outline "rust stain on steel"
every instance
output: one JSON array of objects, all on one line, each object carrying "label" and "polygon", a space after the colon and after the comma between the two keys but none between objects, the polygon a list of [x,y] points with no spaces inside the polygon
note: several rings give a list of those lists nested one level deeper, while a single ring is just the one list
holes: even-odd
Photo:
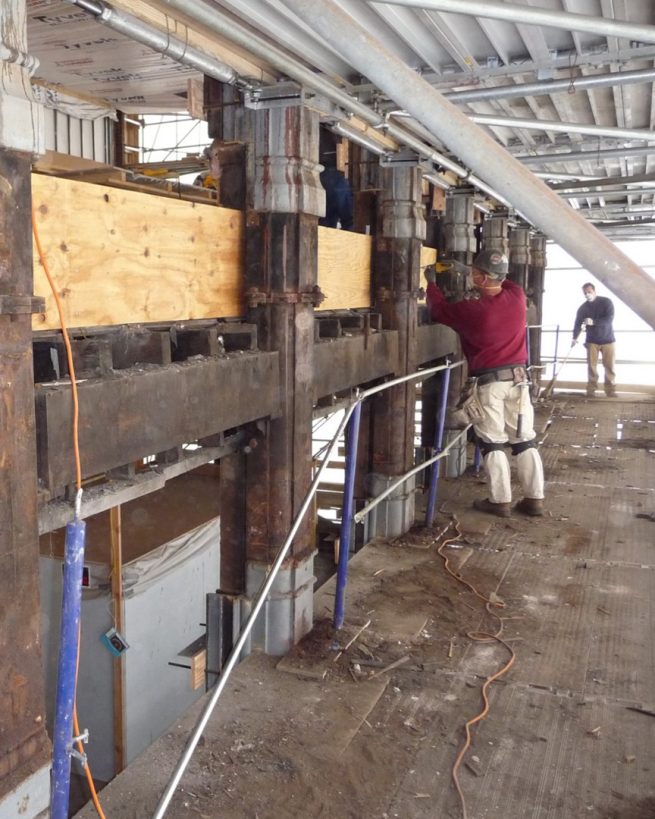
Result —
[{"label": "rust stain on steel", "polygon": [[[0,427],[4,432],[3,454],[0,463],[0,734],[4,748],[0,758],[0,797],[38,766],[44,764],[48,755],[48,743],[44,728],[43,674],[40,651],[39,560],[36,506],[36,473],[31,318],[28,314],[0,317]],[[30,168],[29,158],[0,149],[0,177],[8,183],[0,187],[0,275],[4,290],[10,294],[31,295],[32,286]]]}]

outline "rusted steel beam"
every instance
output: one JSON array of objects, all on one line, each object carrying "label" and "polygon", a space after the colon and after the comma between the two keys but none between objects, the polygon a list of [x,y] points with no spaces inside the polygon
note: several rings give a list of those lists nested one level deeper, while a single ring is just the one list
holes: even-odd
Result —
[{"label": "rusted steel beam", "polygon": [[[267,416],[278,416],[280,409],[280,395],[278,357],[277,353],[244,353],[232,357],[197,360],[141,371],[129,370],[117,372],[111,378],[92,380],[79,384],[80,414],[80,446],[85,454],[83,465],[85,477],[98,474],[149,455],[164,451]],[[70,389],[65,386],[40,385],[36,393],[39,478],[54,497],[72,482],[74,475],[68,431],[71,414]]]},{"label": "rusted steel beam", "polygon": [[346,337],[322,341],[314,346],[314,371],[313,394],[315,402],[325,397],[372,381],[385,376],[398,374],[398,333],[394,331],[384,331],[373,335]]},{"label": "rusted steel beam", "polygon": [[[37,512],[31,315],[23,309],[32,297],[32,244],[30,240],[30,156],[0,148],[0,294],[15,297],[15,312],[0,313],[0,709],[0,798],[31,773],[46,764],[49,754],[49,743],[46,735],[40,638],[40,624]],[[9,310],[11,300],[5,299],[5,309]]]},{"label": "rusted steel beam", "polygon": [[417,363],[419,366],[451,355],[455,360],[459,353],[459,343],[457,335],[453,330],[443,325],[433,324],[427,324],[417,326]]}]

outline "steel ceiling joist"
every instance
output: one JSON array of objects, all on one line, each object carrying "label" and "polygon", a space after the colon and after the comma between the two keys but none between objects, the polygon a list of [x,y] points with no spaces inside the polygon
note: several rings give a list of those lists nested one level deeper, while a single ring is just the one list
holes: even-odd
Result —
[{"label": "steel ceiling joist", "polygon": [[[572,209],[542,182],[517,161],[488,134],[477,126],[418,75],[380,45],[367,31],[357,24],[332,0],[323,0],[319,5],[313,0],[284,0],[285,4],[306,22],[311,22],[322,37],[342,54],[365,76],[392,99],[402,103],[409,113],[441,141],[456,150],[459,156],[507,199],[537,227],[557,242],[645,320],[655,328],[655,281],[637,265]],[[343,37],[343,31],[348,31],[348,38]]]},{"label": "steel ceiling joist", "polygon": [[590,161],[595,164],[606,159],[621,158],[628,156],[655,156],[655,145],[651,146],[628,146],[619,148],[603,149],[593,149],[571,152],[572,151],[563,152],[543,153],[535,155],[516,155],[515,158],[519,160],[525,165],[534,165],[555,164]]},{"label": "steel ceiling joist", "polygon": [[644,142],[655,142],[655,133],[648,130],[618,128],[552,120],[510,118],[491,115],[470,114],[471,120],[479,124],[494,127],[503,127],[564,133],[568,134],[574,133],[630,140],[640,140]]},{"label": "steel ceiling joist", "polygon": [[501,2],[494,0],[390,0],[396,5],[408,6],[428,10],[435,10],[507,21],[515,24],[519,23],[596,34],[606,37],[620,37],[628,40],[646,43],[655,43],[655,26],[568,12]]},{"label": "steel ceiling joist", "polygon": [[523,83],[453,92],[447,92],[443,95],[452,102],[467,103],[512,98],[521,98],[531,95],[547,95],[559,92],[571,93],[583,89],[590,89],[602,87],[613,87],[617,85],[653,82],[655,78],[655,68],[641,70],[599,74],[530,83]]}]

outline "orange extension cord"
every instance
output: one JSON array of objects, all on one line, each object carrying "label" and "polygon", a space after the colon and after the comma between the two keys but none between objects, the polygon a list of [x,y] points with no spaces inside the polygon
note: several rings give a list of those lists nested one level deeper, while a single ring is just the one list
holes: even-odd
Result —
[{"label": "orange extension cord", "polygon": [[[50,286],[56,305],[63,336],[66,352],[71,384],[73,404],[73,445],[76,475],[76,487],[78,494],[82,491],[81,462],[79,447],[79,409],[77,385],[71,345],[63,313],[63,308],[40,241],[34,209],[32,211],[32,225],[34,238],[39,258]],[[98,814],[101,819],[106,819],[105,815],[100,804],[89,766],[87,761],[84,768],[93,803]],[[80,736],[75,697],[73,711],[73,723],[75,736]],[[78,740],[77,747],[80,754],[84,754],[82,742]],[[78,643],[76,677],[79,666],[79,634]]]},{"label": "orange extension cord", "polygon": [[468,819],[465,797],[459,782],[458,772],[462,762],[471,744],[471,728],[486,717],[490,709],[488,690],[492,683],[502,677],[512,666],[516,659],[515,653],[508,643],[501,638],[504,618],[495,612],[492,608],[504,609],[505,603],[500,600],[493,600],[484,596],[470,583],[450,568],[449,559],[442,551],[446,546],[459,540],[462,535],[457,518],[453,516],[453,525],[457,533],[455,537],[445,539],[436,551],[444,561],[444,567],[451,576],[466,587],[483,602],[488,613],[499,621],[499,629],[494,633],[479,631],[466,632],[466,636],[470,639],[477,642],[496,642],[502,645],[509,653],[510,657],[506,664],[497,672],[486,679],[481,690],[484,706],[481,711],[465,723],[465,731],[466,739],[454,762],[451,775],[461,802],[463,819]]}]

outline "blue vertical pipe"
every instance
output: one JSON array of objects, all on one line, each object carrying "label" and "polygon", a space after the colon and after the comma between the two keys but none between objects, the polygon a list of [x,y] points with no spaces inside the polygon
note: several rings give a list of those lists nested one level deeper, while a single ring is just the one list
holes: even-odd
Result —
[{"label": "blue vertical pipe", "polygon": [[61,626],[53,740],[53,758],[51,786],[51,819],[68,819],[73,717],[76,689],[77,663],[80,621],[85,539],[85,522],[77,519],[66,526]]},{"label": "blue vertical pipe", "polygon": [[530,335],[530,331],[529,327],[526,327],[526,338],[527,360],[527,365],[529,369],[532,363],[531,360],[531,348]]},{"label": "blue vertical pipe", "polygon": [[[437,422],[435,431],[434,454],[439,454],[442,450],[446,411],[451,369],[449,368],[443,371],[440,400],[437,416]],[[437,496],[437,488],[441,461],[437,460],[432,464],[431,471],[426,518],[426,526],[431,526],[433,522]]]},{"label": "blue vertical pipe", "polygon": [[335,629],[339,629],[343,626],[345,615],[345,592],[347,580],[348,565],[354,509],[354,483],[356,471],[358,440],[361,415],[361,402],[357,401],[346,429],[346,457],[344,487],[344,494],[340,535],[340,542],[333,624]]},{"label": "blue vertical pipe", "polygon": [[556,373],[557,367],[558,348],[559,342],[560,327],[559,323],[556,327],[555,336],[555,346],[553,358],[553,379]]},{"label": "blue vertical pipe", "polygon": [[479,444],[476,443],[474,454],[474,470],[476,475],[480,473],[481,468],[482,460],[481,450]]}]

